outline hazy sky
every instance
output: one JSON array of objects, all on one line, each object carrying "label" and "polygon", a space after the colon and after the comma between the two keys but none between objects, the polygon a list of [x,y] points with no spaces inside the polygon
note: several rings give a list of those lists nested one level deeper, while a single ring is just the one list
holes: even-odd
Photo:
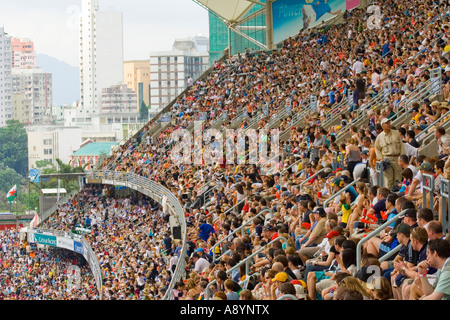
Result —
[{"label": "hazy sky", "polygon": [[[209,31],[207,11],[191,0],[100,0],[100,10],[104,11],[111,10],[123,12],[124,60],[148,59],[150,51],[160,51],[171,50],[173,42],[176,38],[182,38],[201,34],[208,36]],[[38,54],[46,54],[59,59],[74,66],[78,66],[79,50],[79,30],[78,15],[81,10],[81,0],[0,0],[0,25],[5,27],[5,32],[14,37],[29,38],[35,43],[35,49]]]}]

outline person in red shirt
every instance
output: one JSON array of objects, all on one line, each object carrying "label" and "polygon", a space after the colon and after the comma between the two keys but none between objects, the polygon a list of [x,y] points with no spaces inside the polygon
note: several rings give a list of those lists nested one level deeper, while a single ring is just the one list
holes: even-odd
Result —
[{"label": "person in red shirt", "polygon": [[268,240],[269,242],[275,240],[278,236],[278,234],[274,226],[270,225],[267,225],[263,227],[263,229],[262,236]]}]

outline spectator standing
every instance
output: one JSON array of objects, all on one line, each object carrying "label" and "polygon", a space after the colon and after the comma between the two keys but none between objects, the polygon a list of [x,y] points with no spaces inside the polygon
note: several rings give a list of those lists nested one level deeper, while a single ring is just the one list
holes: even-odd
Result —
[{"label": "spectator standing", "polygon": [[390,189],[393,187],[396,181],[401,181],[402,177],[401,173],[403,169],[398,164],[398,158],[401,154],[405,154],[405,151],[402,139],[400,133],[396,130],[391,130],[391,122],[388,118],[381,119],[381,124],[383,131],[377,137],[375,143],[375,149],[378,162],[379,160],[389,160],[389,167],[384,170],[383,174],[384,186]]}]

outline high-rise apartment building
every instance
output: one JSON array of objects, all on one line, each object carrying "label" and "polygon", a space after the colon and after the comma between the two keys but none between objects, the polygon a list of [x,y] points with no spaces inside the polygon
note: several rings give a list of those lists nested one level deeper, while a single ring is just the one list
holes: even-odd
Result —
[{"label": "high-rise apartment building", "polygon": [[209,65],[209,53],[205,50],[199,52],[198,44],[204,43],[204,39],[199,37],[178,39],[174,40],[173,51],[154,52],[150,53],[150,86],[151,108],[150,112],[154,113],[163,108],[172,100],[185,89],[188,84],[188,78],[194,79],[206,71]]},{"label": "high-rise apartment building", "polygon": [[12,71],[13,87],[12,94],[14,102],[13,105],[13,118],[24,123],[31,124],[49,124],[52,120],[52,74],[43,72],[41,69],[13,69]]},{"label": "high-rise apartment building", "polygon": [[83,0],[80,24],[80,76],[81,98],[81,107],[87,113],[96,114],[100,113],[101,103],[102,89],[123,83],[123,20],[122,13],[110,11],[100,11],[99,6],[99,0]]},{"label": "high-rise apartment building", "polygon": [[128,88],[125,84],[102,89],[101,114],[112,113],[131,113],[136,112],[136,103],[137,99],[136,94],[133,90]]},{"label": "high-rise apartment building", "polygon": [[5,32],[3,27],[0,26],[0,126],[6,126],[6,121],[12,118],[12,82],[11,71],[12,67],[11,52],[11,37]]},{"label": "high-rise apartment building", "polygon": [[140,106],[143,100],[147,107],[150,103],[150,60],[135,60],[133,61],[124,61],[124,82],[127,86],[127,87],[135,92],[137,98],[136,105],[136,111],[139,111]]},{"label": "high-rise apartment building", "polygon": [[36,68],[36,55],[34,47],[34,43],[28,39],[11,38],[12,62],[12,68],[15,69],[31,68],[32,69]]}]

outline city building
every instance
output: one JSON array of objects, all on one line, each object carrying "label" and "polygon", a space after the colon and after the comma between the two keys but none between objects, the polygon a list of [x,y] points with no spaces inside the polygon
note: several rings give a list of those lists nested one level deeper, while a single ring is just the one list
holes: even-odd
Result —
[{"label": "city building", "polygon": [[43,72],[41,69],[12,69],[12,83],[13,109],[14,107],[12,118],[27,124],[48,124],[52,122],[52,74]]},{"label": "city building", "polygon": [[11,37],[4,31],[4,27],[0,26],[0,127],[6,126],[6,121],[12,118],[12,80],[11,71],[12,67],[11,52]]},{"label": "city building", "polygon": [[33,69],[37,67],[36,62],[36,55],[34,47],[34,43],[29,39],[11,38],[12,62],[12,69],[20,69],[29,68]]},{"label": "city building", "polygon": [[139,130],[145,123],[139,121],[139,114],[134,109],[132,113],[112,113],[92,115],[86,115],[83,110],[75,106],[73,106],[64,108],[64,126],[68,127],[75,126],[82,128],[82,141],[85,141],[89,139],[95,142],[112,142],[121,141],[128,138],[129,135]]},{"label": "city building", "polygon": [[135,92],[137,98],[136,101],[136,110],[139,111],[140,106],[143,100],[146,106],[150,106],[150,60],[135,60],[131,61],[124,61],[124,82],[127,86],[127,87]]},{"label": "city building", "polygon": [[175,40],[173,44],[172,50],[185,51],[193,51],[208,52],[209,48],[209,38],[201,34],[197,35],[193,37],[181,38]]},{"label": "city building", "polygon": [[81,108],[87,110],[86,114],[100,114],[102,89],[123,83],[123,18],[121,12],[105,11],[100,11],[99,4],[99,0],[82,0],[82,6],[80,24],[80,80]]},{"label": "city building", "polygon": [[77,150],[82,142],[82,130],[80,127],[48,126],[28,126],[26,127],[28,139],[28,165],[29,169],[37,168],[36,162],[44,160],[50,162],[57,167],[56,159],[60,159],[64,163],[69,164],[73,152]]},{"label": "city building", "polygon": [[137,97],[135,91],[128,88],[126,84],[117,85],[102,89],[101,112],[102,115],[106,114],[115,113],[138,113],[138,110],[136,110]]},{"label": "city building", "polygon": [[151,88],[150,92],[151,102],[151,106],[150,113],[154,113],[163,108],[172,100],[186,88],[189,77],[194,79],[206,71],[209,65],[209,56],[208,52],[192,51],[187,51],[171,50],[173,51],[153,52],[150,55],[150,82]]},{"label": "city building", "polygon": [[71,165],[74,167],[83,167],[86,165],[87,170],[93,169],[97,164],[99,160],[102,161],[101,157],[106,157],[111,155],[111,149],[119,144],[115,142],[93,142],[89,140],[84,143],[83,144],[80,149],[75,152],[71,155]]}]

